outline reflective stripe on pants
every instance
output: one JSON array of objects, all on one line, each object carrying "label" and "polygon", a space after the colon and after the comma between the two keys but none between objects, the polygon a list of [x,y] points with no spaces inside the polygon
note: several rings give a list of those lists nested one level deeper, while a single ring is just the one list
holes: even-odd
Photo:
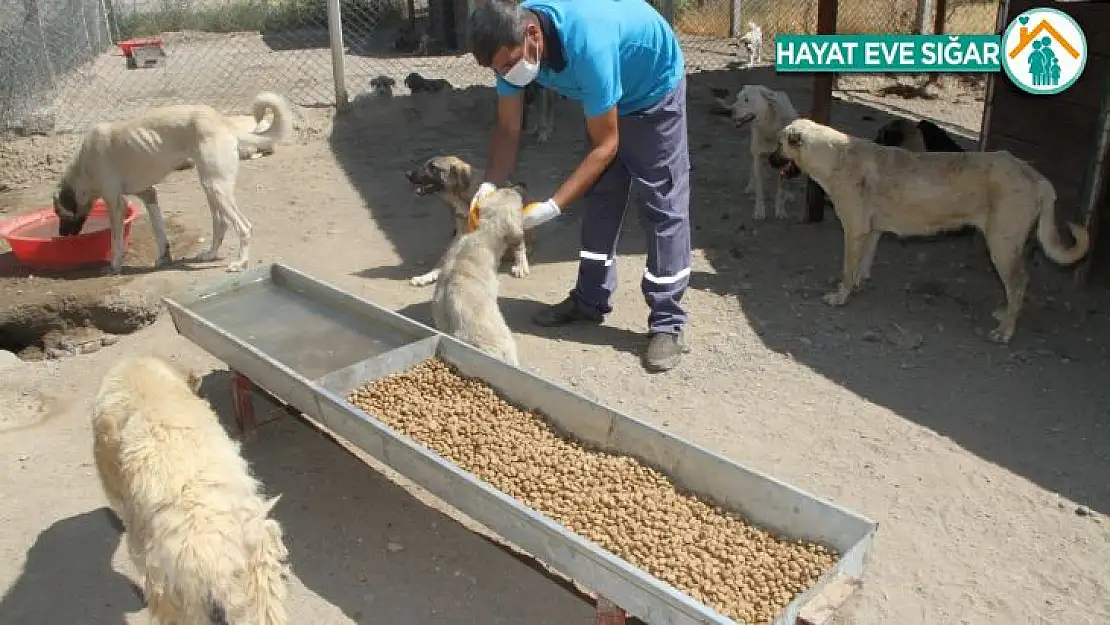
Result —
[{"label": "reflective stripe on pants", "polygon": [[611,312],[610,299],[616,287],[617,273],[614,261],[617,243],[630,198],[637,203],[647,242],[647,265],[640,285],[650,310],[648,322],[650,332],[677,332],[686,322],[686,314],[679,304],[688,285],[691,265],[689,160],[686,115],[686,82],[684,78],[669,95],[648,109],[619,118],[620,145],[617,156],[584,198],[586,206],[582,224],[582,245],[577,283],[571,295],[579,307],[603,315]]}]

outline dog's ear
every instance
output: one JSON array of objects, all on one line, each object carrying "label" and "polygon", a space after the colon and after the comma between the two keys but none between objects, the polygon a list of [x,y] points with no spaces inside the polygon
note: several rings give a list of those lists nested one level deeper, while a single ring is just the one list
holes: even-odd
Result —
[{"label": "dog's ear", "polygon": [[196,395],[200,395],[202,379],[195,371],[190,369],[187,374],[186,378],[186,382],[191,392]]},{"label": "dog's ear", "polygon": [[799,148],[802,144],[802,133],[796,129],[789,129],[785,134],[786,143],[793,148]]},{"label": "dog's ear", "polygon": [[900,146],[904,141],[905,137],[900,125],[896,120],[884,125],[880,128],[876,136],[875,143],[887,146]]},{"label": "dog's ear", "polygon": [[768,106],[777,119],[781,115],[782,111],[779,100],[779,94],[770,88],[760,86],[764,90],[761,92]]},{"label": "dog's ear", "polygon": [[392,86],[396,85],[396,81],[393,78],[389,77],[385,77],[385,84]]},{"label": "dog's ear", "polygon": [[471,172],[469,167],[455,165],[450,168],[448,176],[453,188],[460,189],[468,189],[471,185]]},{"label": "dog's ear", "polygon": [[72,185],[66,182],[62,182],[58,187],[53,199],[54,208],[57,215],[77,216],[78,212],[78,205],[75,191]]}]

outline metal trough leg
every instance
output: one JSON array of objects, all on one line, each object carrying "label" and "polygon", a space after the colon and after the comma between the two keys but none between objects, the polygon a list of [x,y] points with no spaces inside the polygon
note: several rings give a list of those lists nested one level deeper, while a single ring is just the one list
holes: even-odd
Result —
[{"label": "metal trough leg", "polygon": [[604,597],[599,596],[596,605],[596,625],[625,625],[626,621],[626,615],[623,610]]},{"label": "metal trough leg", "polygon": [[251,380],[241,373],[232,368],[232,392],[235,421],[240,434],[244,440],[254,440],[256,425],[253,400],[253,391],[255,386]]}]

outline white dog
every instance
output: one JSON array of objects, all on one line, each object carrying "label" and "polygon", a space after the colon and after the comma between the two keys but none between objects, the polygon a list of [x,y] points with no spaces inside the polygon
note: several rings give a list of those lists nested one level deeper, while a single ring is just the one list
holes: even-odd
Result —
[{"label": "white dog", "polygon": [[371,90],[372,97],[392,97],[393,93],[393,88],[396,84],[395,79],[385,75],[380,75],[370,80]]},{"label": "white dog", "polygon": [[[753,218],[761,220],[766,218],[765,198],[762,171],[769,157],[778,146],[778,133],[788,124],[799,117],[786,92],[772,90],[764,85],[746,85],[740,90],[734,103],[726,104],[718,98],[718,104],[731,110],[731,118],[737,128],[750,126],[750,152],[752,157],[749,180],[746,191],[755,193]],[[781,219],[788,217],[785,207],[788,196],[784,180],[776,175],[775,217]]]},{"label": "white dog", "polygon": [[240,160],[254,152],[267,153],[292,134],[292,109],[281,96],[269,92],[257,95],[253,107],[255,120],[261,120],[268,110],[274,116],[271,124],[262,132],[248,130],[207,105],[182,105],[154,108],[133,119],[97,124],[86,136],[59,183],[53,202],[61,237],[79,234],[95,201],[102,197],[108,205],[112,239],[112,256],[109,273],[120,273],[123,256],[123,227],[126,208],[124,194],[137,195],[146,205],[158,248],[157,266],[170,262],[170,251],[155,185],[187,161],[194,163],[201,185],[205,191],[212,217],[212,241],[209,249],[194,259],[205,263],[216,258],[229,222],[239,236],[239,257],[228,265],[228,271],[240,271],[248,265],[251,224],[239,209],[235,199],[235,186]]},{"label": "white dog", "polygon": [[107,372],[96,397],[93,419],[95,465],[109,505],[124,525],[130,557],[143,579],[143,590],[153,624],[162,625],[222,624],[231,625],[286,625],[287,553],[279,523],[267,517],[279,498],[262,499],[259,484],[206,401],[195,395],[185,378],[164,361],[149,356],[125,359]]},{"label": "white dog", "polygon": [[762,29],[754,22],[749,22],[749,27],[747,32],[740,38],[740,42],[746,49],[748,53],[748,57],[746,67],[750,68],[762,62],[762,54],[764,42]]},{"label": "white dog", "polygon": [[779,147],[768,161],[786,177],[804,172],[824,188],[832,202],[845,234],[842,278],[837,290],[823,297],[828,305],[843,306],[852,292],[868,279],[879,239],[884,231],[903,235],[930,235],[971,225],[983,232],[993,264],[1005,288],[1006,306],[993,314],[1000,324],[988,334],[990,339],[1004,344],[1012,338],[1028,281],[1024,260],[1027,240],[1035,223],[1041,247],[1052,261],[1066,266],[1081,259],[1089,249],[1089,235],[1083,227],[1067,223],[1076,243],[1070,249],[1061,242],[1055,223],[1056,192],[1050,181],[1028,164],[1007,152],[916,152],[853,137],[807,119],[797,119],[781,131]]},{"label": "white dog", "polygon": [[515,340],[498,306],[498,267],[505,252],[523,241],[523,187],[503,187],[483,197],[478,206],[477,228],[454,241],[446,253],[432,301],[433,320],[437,329],[511,364],[519,364]]}]

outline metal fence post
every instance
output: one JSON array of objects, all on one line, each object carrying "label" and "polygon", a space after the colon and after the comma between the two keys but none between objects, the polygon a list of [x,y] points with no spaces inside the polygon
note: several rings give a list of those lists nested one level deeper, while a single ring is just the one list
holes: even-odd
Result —
[{"label": "metal fence post", "polygon": [[[831,112],[832,96],[836,75],[832,73],[815,73],[813,81],[812,100],[810,118],[817,123],[828,124]],[[823,35],[835,34],[837,29],[838,7],[838,0],[818,0],[817,33]],[[808,179],[806,198],[805,222],[822,222],[824,217],[824,194],[819,186],[812,179]]]},{"label": "metal fence post", "polygon": [[344,46],[340,0],[327,0],[327,15],[330,40],[336,107],[338,112],[346,112],[349,107],[349,101],[345,83],[345,69]]}]

